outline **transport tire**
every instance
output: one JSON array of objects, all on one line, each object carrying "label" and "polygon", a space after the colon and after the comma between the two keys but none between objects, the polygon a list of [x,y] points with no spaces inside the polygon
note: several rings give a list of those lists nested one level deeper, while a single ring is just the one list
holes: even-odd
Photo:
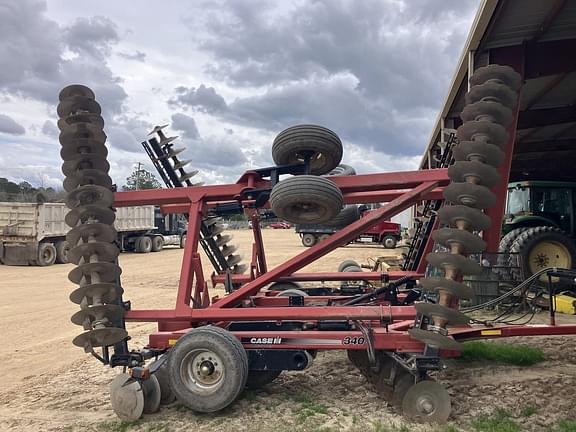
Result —
[{"label": "transport tire", "polygon": [[56,261],[57,255],[57,251],[55,246],[51,243],[40,243],[38,249],[38,256],[36,261],[39,266],[49,266],[53,265]]},{"label": "transport tire", "polygon": [[300,289],[301,285],[296,282],[274,282],[268,287],[268,291],[285,291],[291,289]]},{"label": "transport tire", "polygon": [[387,249],[393,249],[396,247],[397,241],[395,237],[390,235],[388,235],[384,237],[382,241],[382,245]]},{"label": "transport tire", "polygon": [[302,175],[288,178],[277,183],[273,188],[269,199],[273,212],[281,219],[297,224],[305,224],[324,223],[330,221],[341,211],[343,204],[343,197],[339,188],[327,178],[307,175]]},{"label": "transport tire", "polygon": [[323,234],[318,237],[318,242],[321,242],[329,238],[331,236],[328,234]]},{"label": "transport tire", "polygon": [[360,265],[354,260],[346,260],[342,262],[341,262],[339,266],[338,267],[338,272],[343,272],[345,268],[350,267],[360,267]]},{"label": "transport tire", "polygon": [[332,219],[324,224],[330,227],[341,228],[346,226],[360,219],[360,213],[359,209],[357,205],[350,205],[345,207]]},{"label": "transport tire", "polygon": [[157,236],[152,237],[152,242],[151,251],[154,252],[158,252],[162,250],[164,246],[164,240],[162,236]]},{"label": "transport tire", "polygon": [[246,388],[252,390],[261,388],[270,383],[274,381],[282,372],[281,370],[249,370],[246,384]]},{"label": "transport tire", "polygon": [[339,137],[332,131],[326,128],[315,125],[297,125],[286,129],[279,134],[274,140],[272,148],[272,156],[276,165],[280,165],[295,164],[300,162],[304,162],[304,155],[307,151],[312,153],[310,161],[310,174],[317,175],[327,174],[338,166],[342,158],[343,150],[342,143]]},{"label": "transport tire", "polygon": [[69,263],[68,258],[68,253],[70,249],[70,247],[67,241],[63,240],[56,243],[56,263],[63,264]]},{"label": "transport tire", "polygon": [[180,236],[179,245],[179,246],[182,250],[185,246],[186,240],[186,233],[185,233]]},{"label": "transport tire", "polygon": [[157,379],[160,386],[160,395],[161,393],[160,404],[165,405],[175,402],[176,398],[170,386],[168,370],[167,366],[169,362],[165,361],[162,365],[154,374]]},{"label": "transport tire", "polygon": [[221,410],[233,403],[244,388],[248,377],[248,358],[246,352],[238,339],[228,331],[214,326],[206,326],[194,329],[179,339],[171,350],[168,362],[168,368],[171,387],[179,402],[195,412],[207,413]]},{"label": "transport tire", "polygon": [[[510,252],[518,254],[520,259],[521,269],[510,269],[516,280],[521,281],[529,277],[538,271],[547,267],[554,267],[570,269],[574,268],[576,264],[576,246],[567,233],[555,227],[546,226],[528,228],[524,231],[515,239],[510,248]],[[553,278],[552,282],[556,284],[563,282],[557,278]],[[545,274],[539,279],[544,282],[547,281],[547,276]]]},{"label": "transport tire", "polygon": [[306,292],[302,290],[298,289],[287,289],[278,294],[277,297],[305,297],[310,295]]},{"label": "transport tire", "polygon": [[302,244],[306,247],[310,247],[316,244],[317,240],[316,236],[313,234],[304,234],[302,237]]},{"label": "transport tire", "polygon": [[141,236],[136,239],[135,244],[135,252],[140,253],[148,253],[152,251],[152,240],[150,237],[146,236]]},{"label": "transport tire", "polygon": [[339,165],[327,174],[325,175],[328,176],[345,176],[356,175],[356,172],[354,168],[348,165],[344,164],[339,164]]}]

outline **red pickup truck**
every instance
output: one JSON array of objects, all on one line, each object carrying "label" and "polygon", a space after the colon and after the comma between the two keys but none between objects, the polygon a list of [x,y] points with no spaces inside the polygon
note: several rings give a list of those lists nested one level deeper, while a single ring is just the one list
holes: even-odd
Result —
[{"label": "red pickup truck", "polygon": [[[366,242],[382,244],[386,248],[390,249],[395,248],[397,243],[401,238],[401,228],[400,224],[395,223],[388,221],[382,221],[372,227],[358,237],[354,242]],[[322,225],[296,225],[295,229],[302,239],[302,244],[307,247],[311,247],[319,241],[323,240],[340,229],[339,228]],[[367,216],[372,210],[362,212],[362,217]]]}]

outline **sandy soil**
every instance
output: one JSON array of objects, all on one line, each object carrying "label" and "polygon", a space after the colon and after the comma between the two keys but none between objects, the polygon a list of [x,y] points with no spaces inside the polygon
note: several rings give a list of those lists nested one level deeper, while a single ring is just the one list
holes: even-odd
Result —
[{"label": "sandy soil", "polygon": [[[66,280],[71,264],[48,267],[0,267],[0,288],[3,300],[0,305],[1,363],[5,372],[0,391],[0,430],[45,431],[72,430],[142,430],[249,431],[338,430],[438,430],[432,427],[407,423],[380,399],[366,381],[341,352],[320,353],[312,368],[304,372],[285,372],[272,384],[261,390],[244,393],[237,403],[217,415],[196,415],[177,404],[162,408],[160,412],[131,425],[119,423],[108,403],[108,384],[118,371],[103,366],[70,342],[81,329],[70,323],[69,317],[79,308],[68,300],[68,294],[75,286]],[[453,409],[452,424],[462,430],[471,430],[470,421],[499,407],[508,409],[525,430],[547,430],[561,418],[576,418],[576,407],[572,401],[576,382],[576,337],[541,338],[517,339],[511,343],[539,345],[546,352],[547,360],[536,367],[524,368],[451,362],[437,378],[446,385],[452,397]],[[160,253],[147,255],[121,254],[125,298],[131,300],[134,308],[170,308],[174,303],[182,253],[181,249],[167,249]],[[305,249],[292,230],[264,230],[269,267]],[[365,263],[368,258],[395,253],[375,246],[353,245],[335,251],[307,268],[312,271],[333,271],[342,260],[352,258]],[[130,324],[129,329],[135,346],[142,346],[154,324]],[[251,237],[249,231],[235,231],[234,240],[246,258],[250,256]],[[526,406],[535,407],[536,413],[528,417],[520,415]],[[212,270],[206,265],[206,275]]]}]

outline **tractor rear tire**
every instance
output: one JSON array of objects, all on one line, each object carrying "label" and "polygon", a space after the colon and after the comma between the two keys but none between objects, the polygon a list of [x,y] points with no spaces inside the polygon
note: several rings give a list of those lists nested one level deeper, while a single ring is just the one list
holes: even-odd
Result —
[{"label": "tractor rear tire", "polygon": [[510,254],[510,247],[519,235],[527,229],[527,227],[520,227],[512,230],[502,237],[499,244],[496,266],[493,271],[499,276],[501,280],[508,281],[514,280],[510,267],[516,265]]},{"label": "tractor rear tire", "polygon": [[40,243],[38,249],[38,255],[37,262],[38,266],[49,266],[53,265],[56,261],[57,257],[57,251],[55,246],[51,243]]},{"label": "tractor rear tire", "polygon": [[[510,248],[510,251],[519,255],[520,261],[520,269],[512,269],[511,271],[516,280],[521,281],[529,277],[538,271],[548,267],[554,267],[570,269],[576,267],[576,246],[573,241],[569,238],[567,233],[555,227],[546,226],[528,228],[524,231],[515,239]],[[561,281],[553,278],[553,283],[558,283]],[[546,281],[547,277],[543,274],[542,281]]]},{"label": "tractor rear tire", "polygon": [[285,179],[277,183],[273,188],[269,200],[273,211],[281,219],[297,224],[321,224],[332,220],[341,210],[343,206],[343,196],[339,188],[330,180],[326,178],[308,175],[302,175]]},{"label": "tractor rear tire", "polygon": [[63,264],[69,263],[68,258],[68,253],[70,249],[70,247],[67,241],[63,240],[56,243],[56,263]]},{"label": "tractor rear tire", "polygon": [[342,228],[356,221],[360,218],[360,213],[357,205],[350,205],[345,207],[332,219],[325,224],[326,226],[338,228]]},{"label": "tractor rear tire", "polygon": [[158,252],[162,250],[164,246],[164,240],[162,236],[157,235],[152,238],[152,244],[151,251],[154,252]]},{"label": "tractor rear tire", "polygon": [[386,235],[382,240],[382,245],[387,249],[393,249],[396,247],[397,241],[395,237],[391,235]]},{"label": "tractor rear tire", "polygon": [[239,340],[231,333],[219,327],[211,326],[205,326],[194,329],[179,339],[171,350],[168,362],[168,369],[171,387],[179,402],[196,412],[207,413],[219,411],[225,408],[234,402],[245,387],[249,371],[247,354]]},{"label": "tractor rear tire", "polygon": [[302,236],[302,242],[303,246],[308,247],[312,247],[315,243],[316,245],[317,240],[316,236],[313,234],[307,233]]},{"label": "tractor rear tire", "polygon": [[298,125],[286,129],[279,134],[274,140],[272,150],[272,156],[276,165],[280,165],[295,164],[304,161],[304,155],[307,151],[311,153],[310,166],[310,174],[319,175],[327,174],[338,166],[342,158],[343,152],[342,143],[340,139],[335,133],[328,129],[320,126],[312,125]]}]

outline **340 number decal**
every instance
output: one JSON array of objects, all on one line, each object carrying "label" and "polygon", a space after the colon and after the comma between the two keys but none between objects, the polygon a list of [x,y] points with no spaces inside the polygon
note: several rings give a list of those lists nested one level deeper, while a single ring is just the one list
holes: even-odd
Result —
[{"label": "340 number decal", "polygon": [[346,345],[361,345],[365,343],[365,338],[363,337],[354,337],[346,336],[342,341],[343,344]]}]

